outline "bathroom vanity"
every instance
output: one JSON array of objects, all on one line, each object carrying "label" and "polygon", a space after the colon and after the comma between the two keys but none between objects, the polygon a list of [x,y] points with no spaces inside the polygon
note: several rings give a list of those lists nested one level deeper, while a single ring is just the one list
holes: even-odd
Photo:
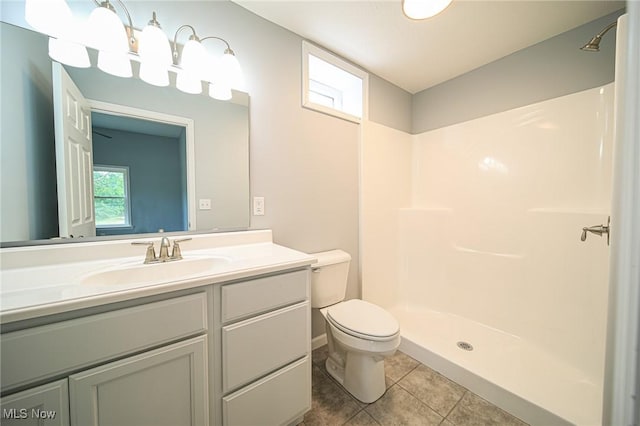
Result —
[{"label": "bathroom vanity", "polygon": [[292,424],[300,420],[311,404],[311,358],[309,268],[315,258],[271,243],[271,231],[253,231],[237,233],[199,235],[183,246],[184,266],[142,265],[145,254],[125,241],[2,249],[2,298],[0,343],[2,424],[35,424],[43,418],[46,425],[205,425]]}]

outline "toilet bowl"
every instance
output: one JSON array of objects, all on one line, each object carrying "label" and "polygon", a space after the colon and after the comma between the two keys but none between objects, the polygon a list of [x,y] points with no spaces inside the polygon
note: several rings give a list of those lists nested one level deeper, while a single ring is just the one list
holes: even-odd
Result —
[{"label": "toilet bowl", "polygon": [[366,403],[373,402],[382,396],[386,390],[384,368],[384,358],[394,354],[400,343],[400,333],[398,321],[388,312],[379,306],[362,300],[354,299],[343,301],[345,296],[350,255],[340,250],[311,254],[318,259],[318,263],[312,265],[311,300],[313,308],[319,308],[326,321],[326,331],[329,354],[326,363],[328,373],[350,393],[359,400]]}]

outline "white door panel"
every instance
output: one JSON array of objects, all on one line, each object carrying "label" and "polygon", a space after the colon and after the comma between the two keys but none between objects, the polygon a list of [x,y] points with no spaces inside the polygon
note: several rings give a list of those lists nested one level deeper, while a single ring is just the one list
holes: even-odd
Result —
[{"label": "white door panel", "polygon": [[56,163],[60,236],[64,238],[71,238],[95,236],[95,224],[92,181],[93,177],[91,120],[89,105],[79,90],[59,63],[53,62],[53,81],[54,113],[56,148]]}]

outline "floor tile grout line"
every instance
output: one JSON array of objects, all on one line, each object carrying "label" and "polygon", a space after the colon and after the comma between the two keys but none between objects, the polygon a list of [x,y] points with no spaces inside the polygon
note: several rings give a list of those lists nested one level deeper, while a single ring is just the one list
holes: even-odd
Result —
[{"label": "floor tile grout line", "polygon": [[[402,384],[398,382],[397,385],[404,390],[410,395],[420,402],[422,404],[427,407],[432,411],[442,418],[442,420],[446,419],[446,416],[441,415],[436,409],[432,407],[427,403],[423,401],[423,400],[413,393],[408,389],[403,386],[402,385]],[[458,404],[458,400],[454,406]]]},{"label": "floor tile grout line", "polygon": [[394,381],[394,385],[396,383],[398,383],[422,364],[420,362],[416,361],[418,363],[407,372],[398,379],[399,380]]},{"label": "floor tile grout line", "polygon": [[465,388],[465,392],[463,394],[453,407],[452,407],[444,418],[447,421],[449,416],[461,402],[467,394],[467,393],[471,392],[469,390]]},{"label": "floor tile grout line", "polygon": [[342,425],[346,425],[348,423],[353,419],[361,412],[364,410],[364,406],[357,411],[343,423],[342,424]]}]

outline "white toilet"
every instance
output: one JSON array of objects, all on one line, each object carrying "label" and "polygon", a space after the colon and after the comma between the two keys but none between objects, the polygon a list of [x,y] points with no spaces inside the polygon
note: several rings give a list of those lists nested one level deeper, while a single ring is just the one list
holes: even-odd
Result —
[{"label": "white toilet", "polygon": [[394,354],[400,343],[400,331],[398,322],[390,313],[378,306],[362,300],[355,299],[344,301],[346,290],[350,259],[349,253],[339,250],[310,254],[318,259],[318,263],[312,265],[311,290],[311,304],[313,308],[319,308],[326,320],[326,330],[329,352],[326,364],[327,371],[349,392],[360,401],[367,403],[373,402],[382,396],[385,391],[384,358]]}]

